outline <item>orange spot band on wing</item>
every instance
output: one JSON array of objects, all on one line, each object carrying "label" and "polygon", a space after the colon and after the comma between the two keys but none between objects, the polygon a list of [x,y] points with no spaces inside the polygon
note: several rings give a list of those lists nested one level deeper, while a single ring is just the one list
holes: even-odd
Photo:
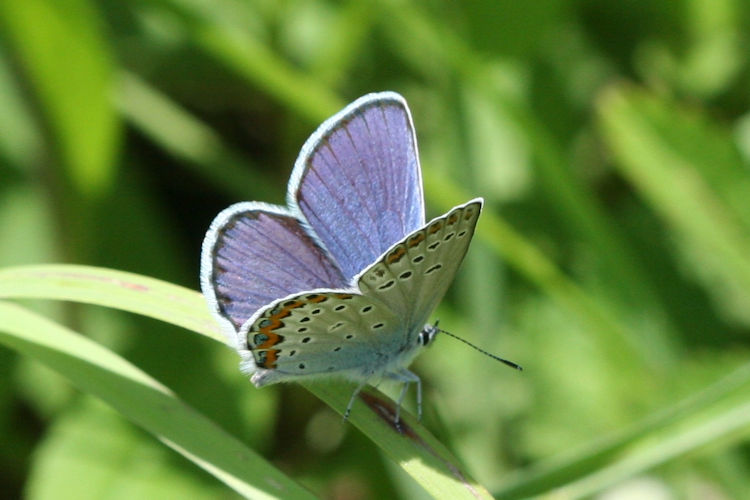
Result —
[{"label": "orange spot band on wing", "polygon": [[285,303],[281,310],[270,316],[271,320],[284,318],[290,315],[292,310],[300,307],[306,304],[304,303],[306,302],[299,300],[293,301]]},{"label": "orange spot band on wing", "polygon": [[273,349],[275,350],[269,350],[264,352],[264,356],[260,357],[260,359],[256,358],[256,364],[260,367],[268,369],[276,368],[276,363],[278,359],[278,352],[280,351]]},{"label": "orange spot band on wing", "polygon": [[271,350],[267,351],[266,364],[266,368],[275,368],[276,366],[276,362],[278,358],[278,352],[280,351],[273,349],[275,350]]},{"label": "orange spot band on wing", "polygon": [[439,221],[437,221],[428,228],[429,233],[432,234],[436,233],[438,231],[442,228],[442,223]]},{"label": "orange spot band on wing", "polygon": [[403,246],[399,246],[387,256],[387,262],[390,264],[397,262],[407,253]]},{"label": "orange spot band on wing", "polygon": [[285,324],[280,320],[290,315],[292,310],[305,305],[305,301],[297,300],[288,302],[279,310],[278,310],[269,317],[262,319],[259,324],[266,323],[262,326],[253,331],[267,336],[267,339],[262,343],[254,347],[254,349],[267,349],[277,344],[283,340],[283,336],[273,332]]},{"label": "orange spot band on wing", "polygon": [[283,340],[283,336],[276,334],[269,330],[261,329],[261,332],[268,337],[264,342],[254,347],[254,349],[258,350],[263,349],[267,349],[274,346]]},{"label": "orange spot band on wing", "polygon": [[424,233],[423,232],[419,232],[408,240],[408,246],[411,248],[415,247],[425,239]]}]

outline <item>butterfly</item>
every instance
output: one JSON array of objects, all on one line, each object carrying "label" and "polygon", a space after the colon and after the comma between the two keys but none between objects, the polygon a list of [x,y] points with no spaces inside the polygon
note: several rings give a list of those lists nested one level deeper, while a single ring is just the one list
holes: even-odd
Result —
[{"label": "butterfly", "polygon": [[322,124],[304,144],[290,177],[286,207],[257,202],[240,202],[222,211],[212,222],[202,245],[201,286],[210,308],[231,344],[241,354],[241,369],[257,387],[283,382],[339,376],[359,383],[344,413],[348,416],[356,396],[365,385],[385,379],[403,383],[395,418],[398,424],[401,404],[410,384],[416,384],[418,413],[421,418],[421,380],[407,368],[415,356],[431,343],[440,330],[426,321],[449,287],[469,247],[484,200],[475,198],[426,223],[417,143],[410,112],[404,98],[391,91],[362,96]]}]

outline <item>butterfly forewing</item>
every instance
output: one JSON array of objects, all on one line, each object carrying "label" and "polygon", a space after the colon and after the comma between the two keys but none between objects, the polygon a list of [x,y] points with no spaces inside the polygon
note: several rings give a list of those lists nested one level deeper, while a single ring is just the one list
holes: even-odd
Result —
[{"label": "butterfly forewing", "polygon": [[363,295],[373,297],[384,303],[400,318],[407,334],[414,334],[425,322],[449,287],[468,249],[481,209],[482,201],[477,199],[455,208],[446,214],[433,220],[421,229],[412,233],[388,250],[379,261],[365,270],[359,278],[358,285]]},{"label": "butterfly forewing", "polygon": [[346,278],[350,279],[377,259],[385,250],[411,232],[424,225],[424,214],[421,179],[416,142],[410,115],[405,102],[397,94],[386,92],[366,96],[356,101],[324,124],[306,143],[296,165],[289,195],[291,204],[296,204],[309,222],[310,226],[337,263]]},{"label": "butterfly forewing", "polygon": [[275,370],[280,375],[297,375],[301,376],[344,371],[362,367],[362,363],[373,362],[385,338],[382,332],[391,332],[400,326],[400,321],[385,305],[356,293],[339,290],[320,290],[283,298],[265,308],[245,328],[248,347],[252,352],[256,367],[267,370]]}]

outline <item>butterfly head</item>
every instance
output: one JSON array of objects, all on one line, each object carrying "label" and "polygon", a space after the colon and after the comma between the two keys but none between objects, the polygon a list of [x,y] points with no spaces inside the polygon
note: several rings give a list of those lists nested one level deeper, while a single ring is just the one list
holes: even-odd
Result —
[{"label": "butterfly head", "polygon": [[434,325],[426,324],[420,332],[418,336],[418,344],[423,347],[429,346],[437,334],[441,330],[437,327],[437,323]]}]

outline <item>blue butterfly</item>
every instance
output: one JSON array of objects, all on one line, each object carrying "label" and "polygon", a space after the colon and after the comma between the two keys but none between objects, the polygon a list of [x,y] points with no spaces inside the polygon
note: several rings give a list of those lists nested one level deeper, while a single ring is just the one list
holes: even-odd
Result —
[{"label": "blue butterfly", "polygon": [[395,416],[398,424],[400,407],[410,383],[417,384],[418,413],[421,417],[421,383],[419,377],[407,369],[414,357],[442,330],[425,322],[450,285],[468,249],[484,201],[478,197],[425,224],[421,173],[413,124],[406,101],[394,92],[382,92],[363,96],[322,124],[303,146],[289,182],[286,208],[254,201],[235,204],[221,212],[211,224],[202,246],[201,287],[226,336],[242,357],[241,368],[257,387],[281,382],[340,376],[360,383],[345,409],[347,417],[357,394],[365,385],[385,378],[404,383]]}]

